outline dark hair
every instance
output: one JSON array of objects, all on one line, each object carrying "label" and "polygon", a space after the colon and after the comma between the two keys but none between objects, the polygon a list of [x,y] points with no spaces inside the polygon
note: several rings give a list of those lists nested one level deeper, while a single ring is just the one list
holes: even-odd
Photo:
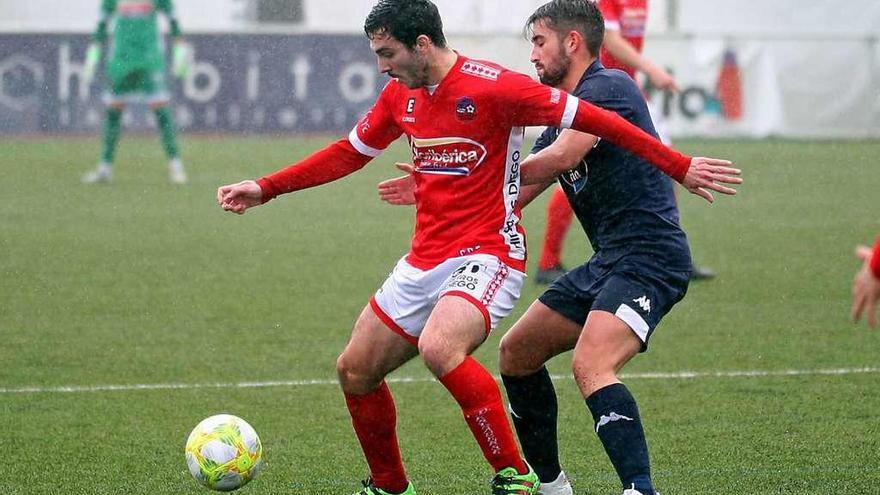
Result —
[{"label": "dark hair", "polygon": [[378,34],[388,34],[401,42],[409,48],[415,47],[417,38],[421,35],[427,35],[438,48],[446,48],[446,41],[443,31],[442,21],[437,7],[430,0],[380,0],[372,9],[365,21],[364,30],[368,38]]},{"label": "dark hair", "polygon": [[529,33],[533,25],[538,22],[543,22],[560,36],[564,35],[571,31],[577,31],[584,38],[587,48],[592,55],[597,56],[602,45],[604,34],[604,19],[598,7],[591,0],[554,0],[538,8],[527,20],[525,26],[525,33]]}]

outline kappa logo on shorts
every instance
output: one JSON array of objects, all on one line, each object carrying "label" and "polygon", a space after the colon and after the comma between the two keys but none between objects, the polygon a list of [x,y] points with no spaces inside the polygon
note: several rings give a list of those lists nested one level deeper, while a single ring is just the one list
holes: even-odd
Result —
[{"label": "kappa logo on shorts", "polygon": [[645,295],[640,297],[632,300],[633,302],[637,303],[642,310],[648,313],[652,312],[651,311],[651,300]]}]

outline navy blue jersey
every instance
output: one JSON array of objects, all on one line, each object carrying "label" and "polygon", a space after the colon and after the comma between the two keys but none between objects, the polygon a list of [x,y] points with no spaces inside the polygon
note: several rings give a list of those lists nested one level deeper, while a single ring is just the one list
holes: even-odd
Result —
[{"label": "navy blue jersey", "polygon": [[[618,262],[635,254],[650,258],[649,263],[673,270],[687,271],[691,269],[691,260],[686,236],[679,224],[679,214],[674,196],[672,179],[643,159],[605,140],[600,140],[596,146],[587,153],[576,168],[561,175],[559,181],[595,252],[594,259],[604,265]],[[635,83],[626,73],[615,69],[606,69],[596,60],[583,75],[574,94],[585,101],[616,113],[648,133],[657,137],[644,97]],[[548,128],[535,143],[531,153],[536,153],[554,142],[560,131],[555,128]]]}]

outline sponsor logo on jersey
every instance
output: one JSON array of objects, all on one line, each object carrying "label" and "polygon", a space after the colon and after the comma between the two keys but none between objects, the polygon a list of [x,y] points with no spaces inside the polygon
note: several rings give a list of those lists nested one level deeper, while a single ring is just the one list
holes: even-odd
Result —
[{"label": "sponsor logo on jersey", "polygon": [[469,97],[465,96],[458,99],[456,106],[456,119],[463,121],[469,121],[475,118],[477,110],[473,100]]},{"label": "sponsor logo on jersey", "polygon": [[153,3],[148,1],[129,1],[121,0],[117,7],[117,11],[120,16],[127,17],[135,17],[146,16],[152,14],[154,9]]},{"label": "sponsor logo on jersey", "polygon": [[468,60],[462,66],[460,70],[463,73],[472,75],[486,79],[496,81],[500,74],[500,70],[474,61]]},{"label": "sponsor logo on jersey", "polygon": [[481,144],[466,138],[456,137],[423,139],[411,137],[411,149],[416,172],[433,174],[467,176],[483,162],[487,155],[486,148]]},{"label": "sponsor logo on jersey", "polygon": [[578,166],[571,170],[567,171],[560,175],[560,179],[572,189],[575,194],[579,193],[583,190],[587,183],[588,173],[587,161],[582,159]]}]

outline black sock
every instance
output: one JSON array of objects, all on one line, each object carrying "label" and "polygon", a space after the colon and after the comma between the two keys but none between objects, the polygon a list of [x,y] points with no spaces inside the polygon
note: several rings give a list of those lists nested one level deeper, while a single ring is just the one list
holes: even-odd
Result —
[{"label": "black sock", "polygon": [[530,376],[516,377],[502,375],[502,380],[508,396],[514,425],[526,460],[535,471],[542,482],[551,482],[556,480],[561,471],[558,455],[557,426],[557,399],[552,381],[546,368],[543,368]]},{"label": "black sock", "polygon": [[654,495],[650,474],[650,465],[647,445],[636,402],[625,385],[620,383],[607,386],[591,394],[585,401],[592,414],[595,428],[607,454],[619,476],[624,488],[634,488],[647,495]]}]

